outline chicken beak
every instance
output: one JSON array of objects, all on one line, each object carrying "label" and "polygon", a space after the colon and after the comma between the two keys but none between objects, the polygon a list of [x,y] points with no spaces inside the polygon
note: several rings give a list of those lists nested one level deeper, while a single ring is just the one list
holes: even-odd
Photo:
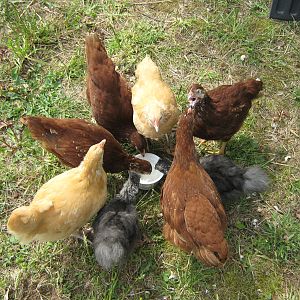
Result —
[{"label": "chicken beak", "polygon": [[99,148],[102,148],[103,149],[106,142],[106,139],[104,139],[98,144]]},{"label": "chicken beak", "polygon": [[153,128],[154,127],[156,132],[158,133],[159,131],[159,121],[158,120],[154,120],[153,124]]},{"label": "chicken beak", "polygon": [[144,148],[141,152],[141,154],[144,158],[146,151]]},{"label": "chicken beak", "polygon": [[195,100],[195,99],[192,93],[189,93],[188,96],[188,101],[191,102],[191,101]]}]

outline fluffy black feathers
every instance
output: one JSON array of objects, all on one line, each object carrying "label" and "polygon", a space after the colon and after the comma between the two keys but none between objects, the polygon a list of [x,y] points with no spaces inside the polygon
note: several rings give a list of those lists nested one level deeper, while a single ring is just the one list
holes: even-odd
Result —
[{"label": "fluffy black feathers", "polygon": [[[140,176],[135,173],[130,173],[129,178],[125,183],[120,193],[103,208],[99,212],[93,224],[94,233],[93,244],[95,256],[98,263],[105,269],[109,269],[116,265],[121,265],[134,248],[137,242],[141,239],[141,235],[135,206],[135,202],[138,191]],[[201,158],[200,162],[214,182],[223,201],[236,199],[254,192],[262,192],[267,189],[269,180],[266,174],[260,167],[256,166],[244,168],[238,166],[228,158],[221,155],[211,155],[206,157]],[[166,175],[171,165],[170,161],[160,159],[154,167]]]},{"label": "fluffy black feathers", "polygon": [[228,158],[221,155],[210,155],[200,159],[200,162],[206,171],[210,176],[214,182],[223,201],[237,199],[243,196],[251,194],[255,192],[262,192],[266,190],[268,186],[269,181],[267,175],[260,167],[256,166],[249,167],[243,168],[236,165],[233,161]]},{"label": "fluffy black feathers", "polygon": [[165,175],[167,175],[168,172],[171,166],[172,163],[173,162],[165,159],[160,158],[156,164],[155,167],[155,169],[159,171]]},{"label": "fluffy black feathers", "polygon": [[[244,168],[236,165],[233,161],[226,157],[221,155],[210,155],[199,159],[201,164],[214,182],[223,201],[237,199],[255,192],[262,192],[267,189],[269,180],[265,172],[260,167],[256,166]],[[165,174],[167,174],[171,164],[171,162],[161,159],[156,164],[155,168]]]},{"label": "fluffy black feathers", "polygon": [[93,244],[95,256],[98,263],[105,269],[109,269],[116,265],[122,264],[126,259],[126,258],[134,248],[136,244],[141,238],[140,228],[139,227],[137,213],[135,207],[135,200],[139,190],[138,188],[140,177],[141,176],[135,173],[130,173],[129,178],[118,195],[100,210],[93,224],[94,234]]}]

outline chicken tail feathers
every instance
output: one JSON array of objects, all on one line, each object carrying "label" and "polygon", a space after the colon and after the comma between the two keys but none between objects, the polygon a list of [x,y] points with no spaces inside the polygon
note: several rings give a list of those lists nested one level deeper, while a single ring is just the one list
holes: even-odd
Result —
[{"label": "chicken tail feathers", "polygon": [[150,57],[150,56],[147,55],[137,66],[135,73],[136,77],[146,77],[150,75],[151,76],[156,76],[159,78],[161,78],[160,71],[156,64],[153,61]]},{"label": "chicken tail feathers", "polygon": [[204,263],[209,266],[220,267],[222,267],[225,262],[226,262],[228,255],[228,246],[226,241],[225,239],[221,245],[220,250],[221,251],[215,252],[214,252],[210,250],[206,247],[205,246],[201,246],[195,250],[193,252],[196,257]]},{"label": "chicken tail feathers", "polygon": [[37,117],[27,116],[20,119],[21,123],[27,126],[31,134],[32,138],[40,142],[44,148],[55,155],[65,164],[72,167],[75,167],[80,163],[76,164],[64,159],[64,157],[60,155],[59,151],[53,149],[52,145],[57,145],[54,147],[58,147],[58,141],[61,141],[65,131],[68,129],[56,122],[56,119],[51,118]]},{"label": "chicken tail feathers", "polygon": [[85,41],[87,65],[87,98],[90,104],[92,104],[93,114],[99,124],[101,124],[101,113],[97,118],[94,113],[98,114],[98,110],[94,106],[96,102],[101,101],[106,98],[109,103],[114,103],[120,106],[120,99],[127,99],[128,103],[130,103],[131,95],[130,89],[128,87],[126,82],[115,69],[115,65],[108,55],[104,45],[96,33],[87,36]]},{"label": "chicken tail feathers", "polygon": [[39,226],[39,220],[38,215],[35,210],[34,210],[30,207],[26,206],[22,206],[14,210],[10,216],[8,220],[7,226],[8,232],[15,236],[18,239],[23,243],[28,243],[31,241],[34,234],[35,229]]},{"label": "chicken tail feathers", "polygon": [[85,41],[86,49],[87,63],[89,67],[92,64],[103,64],[108,57],[106,50],[101,40],[96,33],[87,36]]},{"label": "chicken tail feathers", "polygon": [[[137,219],[132,215],[126,214],[126,213],[121,216],[112,217],[110,212],[108,215],[103,216],[103,218],[100,222],[97,227],[94,228],[94,238],[93,242],[95,257],[100,266],[107,270],[115,266],[119,266],[123,264],[130,253],[132,252],[141,236],[139,227]],[[105,221],[106,218],[110,218],[112,220],[107,223]]]},{"label": "chicken tail feathers", "polygon": [[243,178],[244,176],[243,192],[246,194],[250,194],[256,192],[263,192],[268,189],[269,181],[268,177],[266,174],[261,168],[257,166],[253,166],[253,167],[246,168],[246,173],[245,171]]},{"label": "chicken tail feathers", "polygon": [[204,246],[200,246],[192,250],[190,244],[183,239],[176,231],[177,230],[172,229],[168,223],[165,223],[163,229],[163,234],[166,239],[176,246],[177,246],[184,251],[188,253],[193,253],[196,257],[196,258],[200,260],[205,264],[209,266],[220,267],[224,264],[227,259],[228,253],[228,247],[227,243],[225,239],[221,243],[219,247],[218,252],[214,252],[210,250]]},{"label": "chicken tail feathers", "polygon": [[[25,116],[27,117],[21,117],[20,122],[28,127],[33,138],[42,142],[48,140],[49,138],[50,140],[52,135],[57,135],[57,131],[53,128],[52,129],[47,122],[47,118],[35,117],[29,116]],[[54,122],[52,126],[53,127],[54,127]]]}]

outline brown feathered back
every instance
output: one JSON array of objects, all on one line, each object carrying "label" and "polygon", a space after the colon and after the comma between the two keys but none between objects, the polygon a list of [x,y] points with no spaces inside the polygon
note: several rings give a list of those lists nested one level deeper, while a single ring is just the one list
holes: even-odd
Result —
[{"label": "brown feathered back", "polygon": [[103,160],[103,166],[105,171],[111,173],[115,173],[130,169],[138,172],[145,173],[151,172],[151,164],[144,160],[141,160],[126,153],[122,148],[118,141],[114,138],[112,134],[102,127],[80,119],[61,119],[41,117],[22,117],[21,122],[27,125],[31,133],[33,138],[41,142],[43,147],[55,155],[65,164],[72,167],[77,167],[80,163],[90,147],[106,138],[106,142]]},{"label": "brown feathered back", "polygon": [[115,71],[115,66],[111,59],[108,56],[104,46],[99,38],[96,34],[92,34],[86,37],[87,77],[87,97],[92,109],[93,115],[97,123],[111,132],[118,141],[129,139],[132,144],[141,152],[144,152],[146,145],[145,139],[141,135],[137,133],[133,123],[133,111],[131,103],[131,90],[126,81],[119,73]]},{"label": "brown feathered back", "polygon": [[224,232],[226,228],[226,215],[220,199],[220,197],[212,180],[199,163],[193,140],[193,111],[182,115],[180,119],[176,135],[176,143],[175,154],[173,162],[162,189],[161,200],[161,205],[165,223],[163,232],[166,239],[183,250],[188,252],[192,252],[195,256],[206,264],[212,266],[217,266],[221,265],[226,261],[228,253],[228,248],[226,240],[224,238]]},{"label": "brown feathered back", "polygon": [[239,82],[232,85],[223,85],[206,92],[200,85],[194,84],[189,91],[190,98],[195,98],[195,91],[201,89],[203,90],[204,96],[196,101],[195,107],[196,115],[195,113],[194,136],[207,140],[220,140],[227,141],[239,130],[247,116],[252,104],[252,100],[256,98],[263,85],[260,80],[250,79],[245,81]]}]

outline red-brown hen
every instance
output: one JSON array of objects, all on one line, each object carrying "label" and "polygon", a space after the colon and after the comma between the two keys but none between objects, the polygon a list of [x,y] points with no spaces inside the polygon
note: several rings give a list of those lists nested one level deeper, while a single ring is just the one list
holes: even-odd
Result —
[{"label": "red-brown hen", "polygon": [[220,197],[212,180],[200,164],[198,159],[197,154],[193,140],[193,124],[194,118],[193,111],[189,111],[181,116],[176,135],[176,141],[175,154],[173,162],[162,189],[161,198],[161,204],[164,220],[164,224],[163,233],[166,239],[183,250],[189,253],[193,253],[199,260],[210,266],[220,266],[226,261],[228,254],[228,248],[227,243],[224,237],[224,233],[227,225],[226,216]]},{"label": "red-brown hen", "polygon": [[223,85],[207,92],[200,84],[193,84],[190,89],[189,94],[189,101],[193,103],[196,112],[195,117],[194,130],[193,132],[194,136],[206,140],[220,140],[223,142],[220,150],[220,154],[224,154],[227,141],[240,129],[247,116],[252,104],[252,100],[256,98],[263,85],[261,80],[250,79],[245,81],[239,82],[232,85]]},{"label": "red-brown hen", "polygon": [[131,103],[131,90],[126,81],[115,69],[115,65],[109,57],[103,44],[96,34],[91,34],[86,37],[85,46],[86,44],[87,70],[87,97],[92,109],[93,115],[97,123],[112,133],[116,139],[120,142],[128,140],[143,154],[145,153],[146,145],[145,137],[138,133],[133,123],[133,109]]},{"label": "red-brown hen", "polygon": [[21,122],[27,125],[33,138],[39,141],[45,149],[57,156],[66,166],[77,167],[81,162],[88,150],[91,146],[98,143],[106,138],[105,149],[103,159],[103,167],[106,172],[113,173],[129,170],[141,173],[150,173],[152,169],[151,164],[144,160],[139,159],[126,153],[122,148],[118,141],[114,138],[112,134],[102,127],[80,119],[61,119],[41,117],[22,117]]}]

